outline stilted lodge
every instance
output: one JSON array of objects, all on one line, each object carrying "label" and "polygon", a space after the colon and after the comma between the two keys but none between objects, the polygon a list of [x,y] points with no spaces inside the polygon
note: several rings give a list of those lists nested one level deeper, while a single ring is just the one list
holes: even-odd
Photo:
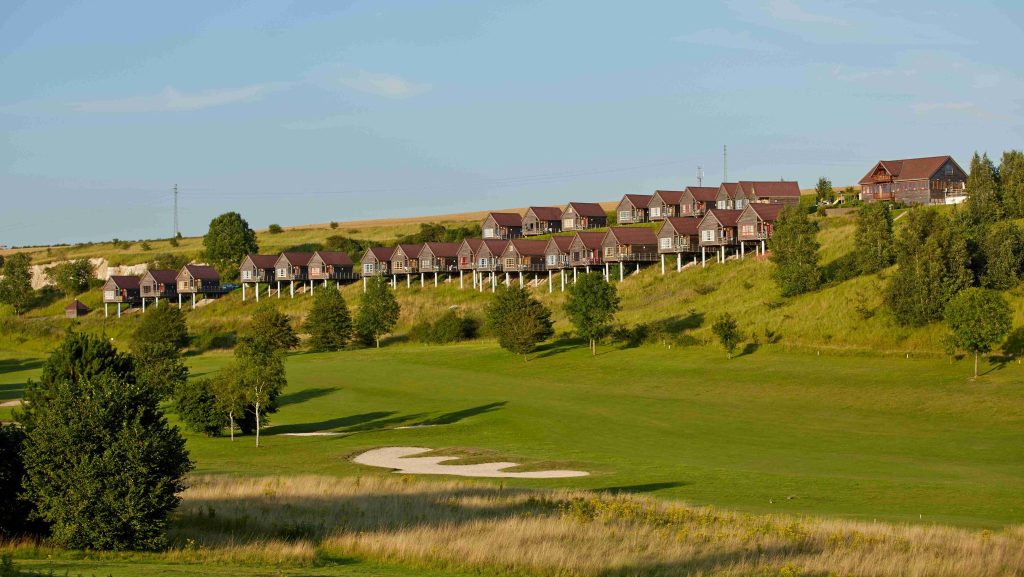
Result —
[{"label": "stilted lodge", "polygon": [[222,295],[225,291],[220,282],[219,273],[212,266],[193,264],[187,264],[179,271],[176,278],[177,282],[178,304],[179,310],[182,305],[182,294],[191,294],[192,308],[196,308],[196,294],[201,295],[206,298]]},{"label": "stilted lodge", "polygon": [[557,271],[560,272],[561,291],[565,290],[566,277],[565,272],[570,267],[570,256],[571,246],[575,236],[563,236],[554,236],[549,239],[545,247],[545,267],[548,272],[548,278],[549,292],[553,292],[553,273]]},{"label": "stilted lodge", "polygon": [[725,210],[741,210],[748,200],[742,188],[738,182],[727,182],[721,184],[716,197],[715,208]]},{"label": "stilted lodge", "polygon": [[476,269],[478,276],[477,286],[479,290],[483,290],[485,284],[489,284],[493,293],[497,284],[497,276],[502,270],[501,256],[509,244],[508,240],[500,240],[484,239],[481,244],[476,254]]},{"label": "stilted lodge", "polygon": [[965,188],[967,173],[948,155],[931,157],[879,161],[859,182],[861,188],[860,197],[862,201],[870,202],[881,201],[893,201],[909,204],[957,204],[966,198]]},{"label": "stilted lodge", "polygon": [[322,282],[322,286],[326,288],[331,280],[335,283],[335,288],[340,288],[340,284],[355,281],[361,276],[354,271],[354,263],[349,255],[342,251],[316,251],[309,260],[308,273],[311,294],[314,289],[315,283]]},{"label": "stilted lodge", "polygon": [[667,218],[679,216],[684,191],[657,190],[652,196],[648,206],[648,219],[651,221],[660,221]]},{"label": "stilted lodge", "polygon": [[471,271],[472,288],[476,289],[478,281],[476,255],[483,243],[483,239],[468,238],[463,240],[458,249],[457,256],[458,267],[460,274],[460,288],[464,288],[464,280],[463,276],[465,271]]},{"label": "stilted lodge", "polygon": [[370,247],[363,255],[361,259],[361,272],[363,279],[363,290],[366,291],[367,285],[367,279],[371,277],[386,277],[390,275],[390,260],[394,252],[395,248],[391,247]]},{"label": "stilted lodge", "polygon": [[495,212],[490,212],[484,220],[481,227],[483,239],[493,239],[504,240],[521,237],[523,233],[523,216],[517,213]]},{"label": "stilted lodge", "polygon": [[680,207],[679,216],[701,217],[710,209],[716,207],[716,202],[720,187],[704,187],[700,186],[696,187],[689,186],[684,189],[680,202]]},{"label": "stilted lodge", "polygon": [[391,264],[392,286],[397,288],[397,276],[405,274],[407,287],[411,287],[411,281],[412,275],[419,273],[419,255],[423,248],[424,244],[399,244],[395,249],[391,257]]},{"label": "stilted lodge", "polygon": [[545,262],[545,250],[548,242],[541,240],[513,239],[507,245],[501,256],[503,269],[505,273],[506,284],[510,283],[510,274],[518,273],[519,286],[524,286],[524,274],[534,273],[535,278],[539,273],[546,271]]},{"label": "stilted lodge", "polygon": [[246,288],[248,284],[253,286],[257,302],[261,291],[260,284],[267,284],[267,296],[270,297],[271,286],[276,277],[276,266],[279,255],[270,255],[248,254],[243,260],[240,266],[240,280],[242,287],[242,300],[246,301]]},{"label": "stilted lodge", "polygon": [[608,281],[610,264],[619,263],[619,281],[624,279],[624,270],[627,266],[634,265],[637,273],[640,269],[641,265],[656,262],[658,258],[658,243],[657,236],[651,228],[645,227],[611,227],[602,240],[602,250],[605,267],[605,276]]},{"label": "stilted lodge", "polygon": [[750,203],[737,218],[737,236],[740,248],[740,257],[744,257],[748,247],[753,249],[756,254],[765,254],[767,246],[767,241],[772,235],[776,221],[783,210],[790,205],[774,203]]},{"label": "stilted lodge", "polygon": [[726,260],[729,249],[734,249],[737,245],[737,220],[742,210],[716,209],[708,211],[701,220],[698,226],[700,237],[699,241],[700,245],[702,266],[706,266],[706,256],[708,248],[715,251],[717,261],[722,263]]},{"label": "stilted lodge", "polygon": [[294,299],[295,293],[295,284],[297,280],[300,284],[300,287],[309,280],[309,263],[313,256],[313,252],[284,252],[278,258],[275,263],[275,279],[277,286],[277,295],[280,299],[281,287],[282,282],[288,282],[290,297]]},{"label": "stilted lodge", "polygon": [[432,273],[434,286],[438,286],[439,275],[446,275],[449,279],[458,269],[458,255],[460,247],[459,243],[435,242],[426,242],[418,255],[421,287],[424,283],[424,274]]},{"label": "stilted lodge", "polygon": [[557,207],[529,207],[522,217],[522,232],[523,236],[532,236],[557,233],[562,230],[561,216],[564,209]]},{"label": "stilted lodge", "polygon": [[109,315],[108,304],[116,304],[117,316],[120,317],[122,312],[122,305],[126,305],[130,307],[140,302],[140,278],[133,276],[114,275],[109,277],[102,288],[105,317]]},{"label": "stilted lodge", "polygon": [[165,270],[156,269],[149,270],[142,277],[140,281],[140,297],[143,311],[145,311],[147,299],[151,299],[155,307],[159,306],[159,302],[161,298],[169,302],[174,300],[177,295],[177,271],[173,270]]},{"label": "stilted lodge", "polygon": [[662,223],[656,234],[658,238],[658,250],[661,260],[661,273],[665,273],[665,261],[667,255],[675,255],[675,266],[677,272],[682,271],[684,258],[688,259],[692,256],[696,263],[696,255],[699,251],[699,227],[700,220],[692,217],[669,217]]},{"label": "stilted lodge", "polygon": [[618,224],[634,224],[648,222],[648,208],[653,195],[635,194],[625,194],[621,200],[616,209],[617,220]]},{"label": "stilted lodge", "polygon": [[570,202],[562,213],[561,217],[562,225],[562,231],[581,231],[593,228],[599,228],[606,227],[608,222],[607,215],[599,203]]}]

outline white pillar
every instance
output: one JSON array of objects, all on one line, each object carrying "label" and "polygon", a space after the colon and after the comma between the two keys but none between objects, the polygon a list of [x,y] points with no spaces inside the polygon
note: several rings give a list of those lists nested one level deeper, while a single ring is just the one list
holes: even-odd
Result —
[{"label": "white pillar", "polygon": [[706,248],[705,246],[701,246],[701,262],[702,268],[706,267]]},{"label": "white pillar", "polygon": [[765,241],[763,239],[761,242],[761,254],[764,255],[766,251]]},{"label": "white pillar", "polygon": [[438,285],[438,274],[435,270],[434,275],[434,287],[436,288]]},{"label": "white pillar", "polygon": [[548,275],[549,293],[553,293],[553,274],[551,269],[548,270]]},{"label": "white pillar", "polygon": [[194,309],[196,305],[196,293],[192,293],[191,299],[192,301],[191,308]]},{"label": "white pillar", "polygon": [[145,297],[142,297],[142,312],[145,312],[146,304]]},{"label": "white pillar", "polygon": [[681,253],[677,253],[677,272],[681,272],[682,265],[681,264]]},{"label": "white pillar", "polygon": [[624,269],[624,263],[620,262],[619,265],[619,282],[623,281]]},{"label": "white pillar", "polygon": [[277,284],[277,298],[280,299],[281,297],[281,283],[278,279]]},{"label": "white pillar", "polygon": [[[246,299],[246,283],[242,282],[242,301],[244,302]],[[143,305],[143,309],[144,311],[144,307]]]},{"label": "white pillar", "polygon": [[[109,317],[108,303],[104,302],[104,304],[105,318]],[[180,299],[180,294],[179,297]]]},{"label": "white pillar", "polygon": [[496,288],[497,281],[496,276],[493,272],[491,275],[491,287],[492,293],[495,292]]},{"label": "white pillar", "polygon": [[638,273],[639,273],[640,269],[640,265],[639,261],[637,261],[636,266],[635,272]]},{"label": "white pillar", "polygon": [[521,289],[524,285],[524,282],[523,273],[521,270],[519,273],[519,285]]},{"label": "white pillar", "polygon": [[293,298],[294,298],[294,280],[291,280],[290,283],[290,297]]},{"label": "white pillar", "polygon": [[721,244],[720,249],[720,263],[724,263],[726,258],[725,253],[725,246]]},{"label": "white pillar", "polygon": [[159,307],[160,298],[158,297],[157,296],[154,300],[154,307],[157,308]]},{"label": "white pillar", "polygon": [[573,283],[575,286],[577,279],[577,268],[575,267],[573,267]]},{"label": "white pillar", "polygon": [[424,273],[420,272],[419,274],[419,278],[421,287],[422,289],[424,286]]},{"label": "white pillar", "polygon": [[310,280],[309,286],[310,288],[310,295],[312,296],[314,292],[314,281]]},{"label": "white pillar", "polygon": [[560,272],[560,277],[561,291],[564,292],[565,290],[565,271],[563,268]]},{"label": "white pillar", "polygon": [[665,273],[665,255],[661,253],[661,274],[664,275]]},{"label": "white pillar", "polygon": [[[464,272],[460,268],[460,289],[464,289],[464,276],[463,278]],[[474,289],[475,287],[475,278],[474,280]]]},{"label": "white pillar", "polygon": [[178,305],[179,311],[182,307],[182,302],[181,293],[178,293]]},{"label": "white pillar", "polygon": [[364,276],[362,280],[363,282],[363,292],[365,293],[367,290],[367,278]]},{"label": "white pillar", "polygon": [[606,282],[610,280],[609,277],[609,263],[605,262],[605,269],[604,273],[605,279]]},{"label": "white pillar", "polygon": [[121,302],[117,303],[117,317],[120,318],[121,318]]},{"label": "white pillar", "polygon": [[[260,286],[258,282],[255,285],[255,293],[256,301],[259,302],[260,294]],[[268,289],[269,291],[269,286]]]},{"label": "white pillar", "polygon": [[742,261],[745,257],[745,243],[741,241],[740,243],[741,251],[741,259]]}]

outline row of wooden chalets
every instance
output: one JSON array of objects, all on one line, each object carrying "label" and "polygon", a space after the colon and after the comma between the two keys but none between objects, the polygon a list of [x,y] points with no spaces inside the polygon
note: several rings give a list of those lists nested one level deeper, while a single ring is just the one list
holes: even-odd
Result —
[{"label": "row of wooden chalets", "polygon": [[[122,275],[110,276],[102,287],[105,316],[109,316],[109,305],[115,305],[117,316],[121,316],[123,306],[132,307],[141,305],[143,312],[148,304],[158,307],[161,299],[170,303],[177,302],[177,306],[181,309],[184,296],[190,299],[192,309],[197,305],[197,295],[204,299],[221,295],[230,289],[222,285],[219,273],[212,266],[189,264],[178,270],[167,270],[155,269],[147,271],[142,277]],[[68,311],[70,317],[70,304]]]}]

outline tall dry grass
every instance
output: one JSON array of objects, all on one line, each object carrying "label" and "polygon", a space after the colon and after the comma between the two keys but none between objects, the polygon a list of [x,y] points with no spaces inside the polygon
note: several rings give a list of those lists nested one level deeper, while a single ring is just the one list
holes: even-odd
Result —
[{"label": "tall dry grass", "polygon": [[165,556],[187,562],[217,561],[255,563],[315,563],[318,558],[356,557],[438,568],[552,575],[732,575],[1007,576],[1024,575],[1024,528],[993,532],[937,526],[914,526],[768,515],[746,515],[629,495],[567,490],[546,491],[512,490],[455,481],[427,482],[404,477],[337,478],[313,477],[270,478],[198,477],[187,491],[172,533],[177,546]]}]

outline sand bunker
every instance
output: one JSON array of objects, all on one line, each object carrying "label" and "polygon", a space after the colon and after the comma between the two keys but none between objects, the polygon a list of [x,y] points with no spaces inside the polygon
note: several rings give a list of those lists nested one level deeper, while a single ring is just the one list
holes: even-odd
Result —
[{"label": "sand bunker", "polygon": [[412,457],[414,455],[432,451],[432,449],[417,447],[387,447],[370,450],[357,456],[352,460],[359,464],[392,469],[401,474],[422,474],[447,475],[471,477],[506,478],[562,478],[588,476],[589,472],[570,470],[554,470],[519,472],[509,472],[504,470],[520,465],[512,462],[498,462],[467,465],[444,465],[443,462],[459,459],[459,457],[446,456]]},{"label": "sand bunker", "polygon": [[339,436],[348,434],[347,433],[337,432],[323,431],[318,432],[312,432],[290,433],[282,433],[281,436],[308,437],[338,436]]}]

